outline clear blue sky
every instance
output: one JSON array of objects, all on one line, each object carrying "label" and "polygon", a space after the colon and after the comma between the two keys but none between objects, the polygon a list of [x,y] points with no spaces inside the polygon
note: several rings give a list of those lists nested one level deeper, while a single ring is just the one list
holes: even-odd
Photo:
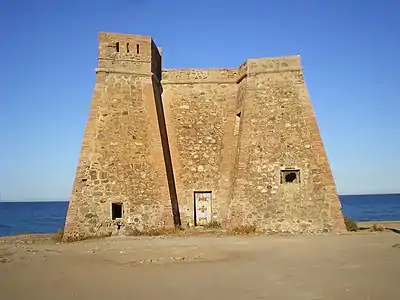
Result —
[{"label": "clear blue sky", "polygon": [[3,200],[48,199],[68,199],[71,191],[94,84],[97,59],[97,39],[99,31],[107,31],[151,35],[157,44],[163,47],[163,62],[165,68],[196,67],[236,67],[247,58],[300,54],[308,87],[339,192],[345,194],[400,192],[399,170],[400,128],[400,0],[367,1],[343,0],[322,1],[318,0],[286,1],[252,0],[243,1],[229,0],[84,0],[2,0],[0,4],[1,61],[0,87],[0,190]]}]

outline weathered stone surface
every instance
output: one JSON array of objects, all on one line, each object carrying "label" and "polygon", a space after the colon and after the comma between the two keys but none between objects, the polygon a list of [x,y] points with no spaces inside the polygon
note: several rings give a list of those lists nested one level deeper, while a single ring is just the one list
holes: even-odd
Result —
[{"label": "weathered stone surface", "polygon": [[[161,57],[150,37],[101,33],[96,83],[65,227],[65,238],[70,239],[109,234],[118,231],[127,232],[177,224],[191,226],[195,225],[194,191],[208,191],[212,193],[212,218],[225,226],[233,226],[251,224],[268,232],[300,233],[307,232],[345,231],[343,216],[332,175],[303,77],[299,56],[255,59],[249,59],[236,69],[183,69],[161,70]],[[123,204],[122,218],[112,221],[112,203]]]},{"label": "weathered stone surface", "polygon": [[[172,224],[172,216],[170,210],[168,183],[165,171],[162,146],[157,118],[156,103],[157,94],[161,93],[159,81],[155,74],[162,72],[154,70],[155,66],[161,66],[160,57],[155,46],[150,37],[100,33],[99,63],[91,108],[82,146],[81,153],[65,225],[65,240],[71,240],[94,236],[110,235],[121,220],[112,220],[111,203],[119,203],[123,205],[123,222],[134,223],[137,227],[150,226],[158,227]],[[87,206],[89,213],[78,209],[83,206]],[[116,52],[116,42],[118,42],[120,52]],[[127,54],[127,45],[131,48]],[[146,225],[141,221],[145,219]]]}]

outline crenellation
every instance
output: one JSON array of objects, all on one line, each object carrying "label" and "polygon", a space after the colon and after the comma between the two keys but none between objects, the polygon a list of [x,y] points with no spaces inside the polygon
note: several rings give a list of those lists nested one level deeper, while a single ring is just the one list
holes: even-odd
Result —
[{"label": "crenellation", "polygon": [[101,32],[99,35],[99,58],[109,58],[117,60],[122,59],[130,59],[138,61],[151,61],[151,56],[152,40],[150,36],[130,35],[107,33]]},{"label": "crenellation", "polygon": [[236,68],[220,69],[162,69],[161,49],[147,36],[101,33],[99,37],[99,56],[95,87],[66,221],[64,239],[71,240],[114,234],[129,234],[134,230],[144,230],[177,226],[196,227],[215,220],[227,228],[242,225],[255,225],[259,231],[298,234],[332,231],[340,232],[345,230],[341,207],[336,191],[335,184],[306,87],[299,56],[249,59]]},{"label": "crenellation", "polygon": [[99,49],[98,66],[96,69],[96,73],[102,73],[127,74],[141,76],[155,76],[159,82],[161,79],[161,56],[157,47],[151,37],[145,36],[119,35],[119,34],[100,33],[99,38]]}]

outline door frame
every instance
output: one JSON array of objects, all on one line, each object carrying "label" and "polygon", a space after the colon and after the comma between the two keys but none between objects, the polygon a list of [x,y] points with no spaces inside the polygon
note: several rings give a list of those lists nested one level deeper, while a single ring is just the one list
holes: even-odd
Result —
[{"label": "door frame", "polygon": [[[197,221],[197,216],[196,199],[196,194],[209,194],[211,195],[210,200],[210,218],[212,218],[212,201],[213,203],[212,191],[210,190],[197,190],[193,191],[193,196],[194,214],[194,225],[195,227],[198,226]],[[211,220],[208,221],[211,222]]]}]

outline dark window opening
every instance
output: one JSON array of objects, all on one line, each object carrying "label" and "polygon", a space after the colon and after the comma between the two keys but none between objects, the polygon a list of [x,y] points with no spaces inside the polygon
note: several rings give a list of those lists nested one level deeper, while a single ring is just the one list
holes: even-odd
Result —
[{"label": "dark window opening", "polygon": [[136,47],[136,53],[139,54],[140,52],[139,44],[137,44]]},{"label": "dark window opening", "polygon": [[126,44],[127,53],[129,53],[129,43]]},{"label": "dark window opening", "polygon": [[119,48],[120,44],[119,46],[119,42],[116,42],[116,52],[119,52],[120,49]]},{"label": "dark window opening", "polygon": [[300,183],[300,170],[281,170],[281,184]]},{"label": "dark window opening", "polygon": [[236,114],[235,123],[234,130],[234,134],[235,136],[238,135],[239,131],[240,124],[241,112],[240,112]]},{"label": "dark window opening", "polygon": [[120,203],[112,203],[112,220],[118,219],[122,218],[122,204]]},{"label": "dark window opening", "polygon": [[295,181],[297,178],[297,177],[296,173],[292,172],[285,175],[285,181],[289,183],[290,181],[290,183]]},{"label": "dark window opening", "polygon": [[85,182],[88,180],[85,178],[84,178],[80,181]]}]

